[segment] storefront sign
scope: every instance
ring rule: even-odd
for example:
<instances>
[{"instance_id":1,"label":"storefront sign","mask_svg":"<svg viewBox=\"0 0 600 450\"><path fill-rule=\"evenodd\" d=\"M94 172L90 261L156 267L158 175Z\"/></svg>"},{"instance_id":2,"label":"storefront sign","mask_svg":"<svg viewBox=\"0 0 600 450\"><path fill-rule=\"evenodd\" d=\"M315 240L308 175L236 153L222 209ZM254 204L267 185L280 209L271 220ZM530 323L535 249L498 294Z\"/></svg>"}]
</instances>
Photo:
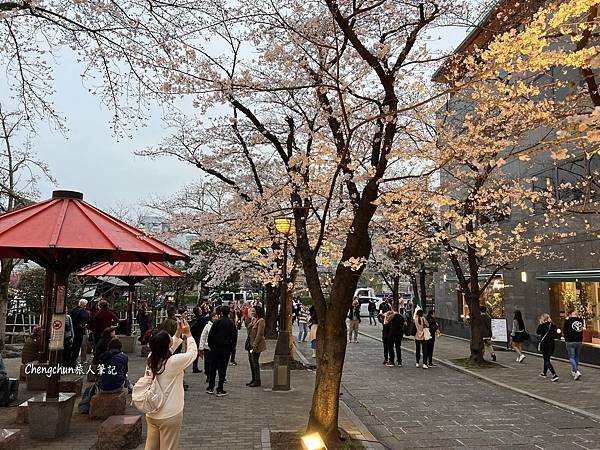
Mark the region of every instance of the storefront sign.
<instances>
[{"instance_id":1,"label":"storefront sign","mask_svg":"<svg viewBox=\"0 0 600 450\"><path fill-rule=\"evenodd\" d=\"M508 338L507 323L506 319L491 319L492 331L492 341L503 342L508 342Z\"/></svg>"},{"instance_id":2,"label":"storefront sign","mask_svg":"<svg viewBox=\"0 0 600 450\"><path fill-rule=\"evenodd\" d=\"M65 320L65 314L52 314L51 329L49 347L50 350L62 350L64 347Z\"/></svg>"}]
</instances>

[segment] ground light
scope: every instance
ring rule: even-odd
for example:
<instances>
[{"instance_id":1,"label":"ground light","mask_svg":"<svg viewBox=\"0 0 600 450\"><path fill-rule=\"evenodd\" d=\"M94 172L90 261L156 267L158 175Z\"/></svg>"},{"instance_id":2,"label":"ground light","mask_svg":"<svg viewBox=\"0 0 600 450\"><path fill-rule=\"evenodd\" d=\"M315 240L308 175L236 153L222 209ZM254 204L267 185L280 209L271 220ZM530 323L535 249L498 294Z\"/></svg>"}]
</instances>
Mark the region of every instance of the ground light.
<instances>
[{"instance_id":1,"label":"ground light","mask_svg":"<svg viewBox=\"0 0 600 450\"><path fill-rule=\"evenodd\" d=\"M321 449L327 450L327 448L321 437L319 433L314 433L306 435L301 437L302 445L302 449L305 450L323 450Z\"/></svg>"}]
</instances>

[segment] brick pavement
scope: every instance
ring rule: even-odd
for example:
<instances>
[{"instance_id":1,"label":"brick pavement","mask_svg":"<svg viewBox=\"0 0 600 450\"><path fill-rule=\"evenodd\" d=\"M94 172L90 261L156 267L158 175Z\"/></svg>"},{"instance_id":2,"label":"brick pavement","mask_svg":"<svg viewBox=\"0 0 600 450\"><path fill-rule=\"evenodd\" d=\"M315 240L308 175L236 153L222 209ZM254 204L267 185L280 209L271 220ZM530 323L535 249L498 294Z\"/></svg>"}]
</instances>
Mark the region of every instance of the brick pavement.
<instances>
[{"instance_id":1,"label":"brick pavement","mask_svg":"<svg viewBox=\"0 0 600 450\"><path fill-rule=\"evenodd\" d=\"M381 343L363 336L358 344L349 344L343 377L343 400L381 442L392 449L436 448L551 449L600 449L600 422L480 380L442 365L426 370L414 367L413 341L408 341L403 356L404 367L384 367ZM368 326L363 324L362 329L378 337L382 329ZM300 344L299 348L307 355L310 351L307 344ZM501 362L508 361L513 354L501 354ZM443 353L443 338L439 343L439 354ZM545 383L535 373L536 383ZM567 386L569 381L565 379L563 385Z\"/></svg>"},{"instance_id":2,"label":"brick pavement","mask_svg":"<svg viewBox=\"0 0 600 450\"><path fill-rule=\"evenodd\" d=\"M250 379L250 367L243 346L246 336L245 331L241 331L238 340L238 366L229 366L225 388L229 395L220 399L206 394L205 374L193 374L189 368L186 372L186 379L191 388L186 392L184 418L180 447L187 450L208 449L228 450L263 449L261 434L265 430L300 430L306 426L314 384L314 371L292 371L292 392L273 392L269 390L272 382L271 370L261 370L263 388L249 388L244 385ZM91 420L86 416L75 412L72 419L71 430L67 435L53 442L37 442L28 437L28 426L15 425L16 408L2 408L0 415L0 428L21 428L24 434L23 449L36 449L87 450L93 448L96 438L96 429L101 422ZM134 382L142 375L145 359L135 355L129 355L130 379ZM347 416L342 415L340 421L343 428L353 435L360 435L360 432ZM9 376L18 376L20 359L5 359ZM276 341L268 341L268 350L261 358L262 363L271 360ZM25 382L20 387L19 400L24 401L33 395L25 390ZM128 406L127 414L139 414L133 407ZM146 430L144 419L143 434L145 440ZM138 449L143 449L143 443Z\"/></svg>"}]
</instances>

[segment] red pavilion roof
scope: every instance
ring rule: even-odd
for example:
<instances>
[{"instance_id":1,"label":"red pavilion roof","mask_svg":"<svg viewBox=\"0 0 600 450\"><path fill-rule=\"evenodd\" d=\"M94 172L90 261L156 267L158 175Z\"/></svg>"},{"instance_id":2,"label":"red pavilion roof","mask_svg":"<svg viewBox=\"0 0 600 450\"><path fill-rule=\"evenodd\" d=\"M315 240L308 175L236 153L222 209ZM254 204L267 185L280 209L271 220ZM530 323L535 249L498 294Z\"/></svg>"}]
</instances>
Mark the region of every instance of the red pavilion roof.
<instances>
[{"instance_id":1,"label":"red pavilion roof","mask_svg":"<svg viewBox=\"0 0 600 450\"><path fill-rule=\"evenodd\" d=\"M119 262L112 264L107 262L103 262L92 266L77 273L76 276L92 276L97 277L106 276L122 278L139 278L162 277L183 277L183 274L159 262L151 262L147 265L140 262Z\"/></svg>"},{"instance_id":2,"label":"red pavilion roof","mask_svg":"<svg viewBox=\"0 0 600 450\"><path fill-rule=\"evenodd\" d=\"M9 257L30 259L46 267L59 266L67 266L75 270L93 261L125 261L129 262L174 261L188 258L185 254L176 249L113 217L84 201L82 194L68 191L55 191L51 199L4 214L0 216L0 257Z\"/></svg>"}]
</instances>

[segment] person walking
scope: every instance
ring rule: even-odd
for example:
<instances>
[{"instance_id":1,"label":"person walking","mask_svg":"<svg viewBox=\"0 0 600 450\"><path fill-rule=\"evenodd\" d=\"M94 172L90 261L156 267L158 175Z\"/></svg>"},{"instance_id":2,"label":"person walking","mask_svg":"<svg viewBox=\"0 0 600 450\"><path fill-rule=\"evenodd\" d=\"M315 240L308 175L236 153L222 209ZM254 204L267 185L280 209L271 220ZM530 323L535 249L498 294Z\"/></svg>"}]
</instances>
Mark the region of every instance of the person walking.
<instances>
[{"instance_id":1,"label":"person walking","mask_svg":"<svg viewBox=\"0 0 600 450\"><path fill-rule=\"evenodd\" d=\"M369 321L370 325L378 326L377 325L376 313L377 309L375 303L371 298L369 301L368 307L369 317Z\"/></svg>"},{"instance_id":2,"label":"person walking","mask_svg":"<svg viewBox=\"0 0 600 450\"><path fill-rule=\"evenodd\" d=\"M568 311L569 315L565 321L563 326L564 334L564 338L566 342L566 348L568 357L572 370L571 372L574 380L579 380L582 374L579 370L579 358L583 343L583 332L585 325L583 320L574 308L570 308Z\"/></svg>"},{"instance_id":3,"label":"person walking","mask_svg":"<svg viewBox=\"0 0 600 450\"><path fill-rule=\"evenodd\" d=\"M308 325L310 318L309 310L307 306L301 303L301 308L299 313L298 320L299 331L298 338L298 342L305 342L308 332Z\"/></svg>"},{"instance_id":4,"label":"person walking","mask_svg":"<svg viewBox=\"0 0 600 450\"><path fill-rule=\"evenodd\" d=\"M386 298L379 306L379 311L378 318L379 322L383 324L384 322L384 317L386 313L392 310L392 308L389 302L389 298Z\"/></svg>"},{"instance_id":5,"label":"person walking","mask_svg":"<svg viewBox=\"0 0 600 450\"><path fill-rule=\"evenodd\" d=\"M146 370L157 380L165 395L165 400L161 408L155 412L146 414L147 429L146 450L178 449L184 409L184 399L183 378L185 369L196 359L197 349L187 321L184 319L178 326L172 338L167 331L162 330L154 334L151 338L149 344L151 351L148 357ZM182 344L182 335L186 340L186 353L173 354L174 350Z\"/></svg>"},{"instance_id":6,"label":"person walking","mask_svg":"<svg viewBox=\"0 0 600 450\"><path fill-rule=\"evenodd\" d=\"M73 328L73 341L70 356L70 365L75 366L81 350L87 324L90 322L90 317L86 309L88 301L84 299L78 301L78 305L69 312Z\"/></svg>"},{"instance_id":7,"label":"person walking","mask_svg":"<svg viewBox=\"0 0 600 450\"><path fill-rule=\"evenodd\" d=\"M522 314L520 310L515 310L514 316L512 324L511 339L511 345L513 349L517 352L518 356L516 362L520 363L527 357L522 353L523 347L523 343L526 339L527 335L525 329L524 320L523 322Z\"/></svg>"},{"instance_id":8,"label":"person walking","mask_svg":"<svg viewBox=\"0 0 600 450\"><path fill-rule=\"evenodd\" d=\"M349 323L348 338L348 342L353 342L358 343L358 337L359 325L361 321L360 316L360 304L359 299L355 298L349 311L348 315ZM354 341L351 339L354 333Z\"/></svg>"},{"instance_id":9,"label":"person walking","mask_svg":"<svg viewBox=\"0 0 600 450\"><path fill-rule=\"evenodd\" d=\"M415 336L416 354L415 352L416 360L416 367L420 366L421 351L423 355L423 360L422 369L428 369L427 361L428 349L428 342L431 338L429 330L429 323L423 316L423 309L417 309L415 316L415 322L416 332Z\"/></svg>"},{"instance_id":10,"label":"person walking","mask_svg":"<svg viewBox=\"0 0 600 450\"><path fill-rule=\"evenodd\" d=\"M312 352L312 358L316 358L317 340L318 322L318 318L315 306L313 305L309 308L310 320L310 340Z\"/></svg>"},{"instance_id":11,"label":"person walking","mask_svg":"<svg viewBox=\"0 0 600 450\"><path fill-rule=\"evenodd\" d=\"M427 357L426 359L428 367L433 367L437 366L433 363L433 356L434 348L435 344L436 334L439 328L439 324L438 324L433 311L429 310L426 316L426 319L429 325L429 330L431 338L427 341Z\"/></svg>"},{"instance_id":12,"label":"person walking","mask_svg":"<svg viewBox=\"0 0 600 450\"><path fill-rule=\"evenodd\" d=\"M491 317L487 312L486 305L481 305L480 310L482 318L484 325L483 335L484 353L484 357L487 350L491 355L492 361L496 361L496 355L492 343L492 339L493 335L492 330L492 321Z\"/></svg>"},{"instance_id":13,"label":"person walking","mask_svg":"<svg viewBox=\"0 0 600 450\"><path fill-rule=\"evenodd\" d=\"M206 383L209 383L210 379L210 370L212 363L212 353L208 345L208 336L212 327L213 323L219 319L219 314L216 312L209 312L210 319L207 323L203 330L199 341L198 348L199 357L204 360L204 372L206 375Z\"/></svg>"},{"instance_id":14,"label":"person walking","mask_svg":"<svg viewBox=\"0 0 600 450\"><path fill-rule=\"evenodd\" d=\"M538 350L542 353L543 359L543 370L540 374L540 376L546 378L548 370L552 375L551 381L556 382L560 379L559 378L551 362L551 358L555 349L555 339L558 339L557 327L553 324L549 314L545 313L540 316L538 328L537 327L536 334L540 336L540 341L538 345Z\"/></svg>"},{"instance_id":15,"label":"person walking","mask_svg":"<svg viewBox=\"0 0 600 450\"><path fill-rule=\"evenodd\" d=\"M253 320L250 329L250 344L249 357L252 375L252 381L246 385L252 387L261 387L261 382L260 366L259 362L260 354L266 350L265 329L265 314L264 309L258 305L254 307Z\"/></svg>"},{"instance_id":16,"label":"person walking","mask_svg":"<svg viewBox=\"0 0 600 450\"><path fill-rule=\"evenodd\" d=\"M396 365L401 367L402 365L401 347L404 329L404 317L399 312L397 306L393 307L392 311L387 313L383 323L388 326L388 344L387 348L388 352L388 362L386 365L391 367L395 365L395 358L396 360Z\"/></svg>"},{"instance_id":17,"label":"person walking","mask_svg":"<svg viewBox=\"0 0 600 450\"><path fill-rule=\"evenodd\" d=\"M201 336L204 329L209 320L206 316L202 315L200 308L196 306L193 309L193 314L194 316L190 322L190 330L195 341L196 345L199 345ZM200 373L202 372L198 367L199 352L196 358L193 363L193 373Z\"/></svg>"},{"instance_id":18,"label":"person walking","mask_svg":"<svg viewBox=\"0 0 600 450\"><path fill-rule=\"evenodd\" d=\"M227 368L234 340L235 326L229 318L230 310L229 306L223 305L220 310L221 318L213 324L208 335L208 345L211 350L212 356L212 363L210 369L209 385L206 391L207 394L215 394L215 386L217 371L219 376L219 380L216 392L217 397L228 395L223 386L225 381Z\"/></svg>"}]
</instances>

